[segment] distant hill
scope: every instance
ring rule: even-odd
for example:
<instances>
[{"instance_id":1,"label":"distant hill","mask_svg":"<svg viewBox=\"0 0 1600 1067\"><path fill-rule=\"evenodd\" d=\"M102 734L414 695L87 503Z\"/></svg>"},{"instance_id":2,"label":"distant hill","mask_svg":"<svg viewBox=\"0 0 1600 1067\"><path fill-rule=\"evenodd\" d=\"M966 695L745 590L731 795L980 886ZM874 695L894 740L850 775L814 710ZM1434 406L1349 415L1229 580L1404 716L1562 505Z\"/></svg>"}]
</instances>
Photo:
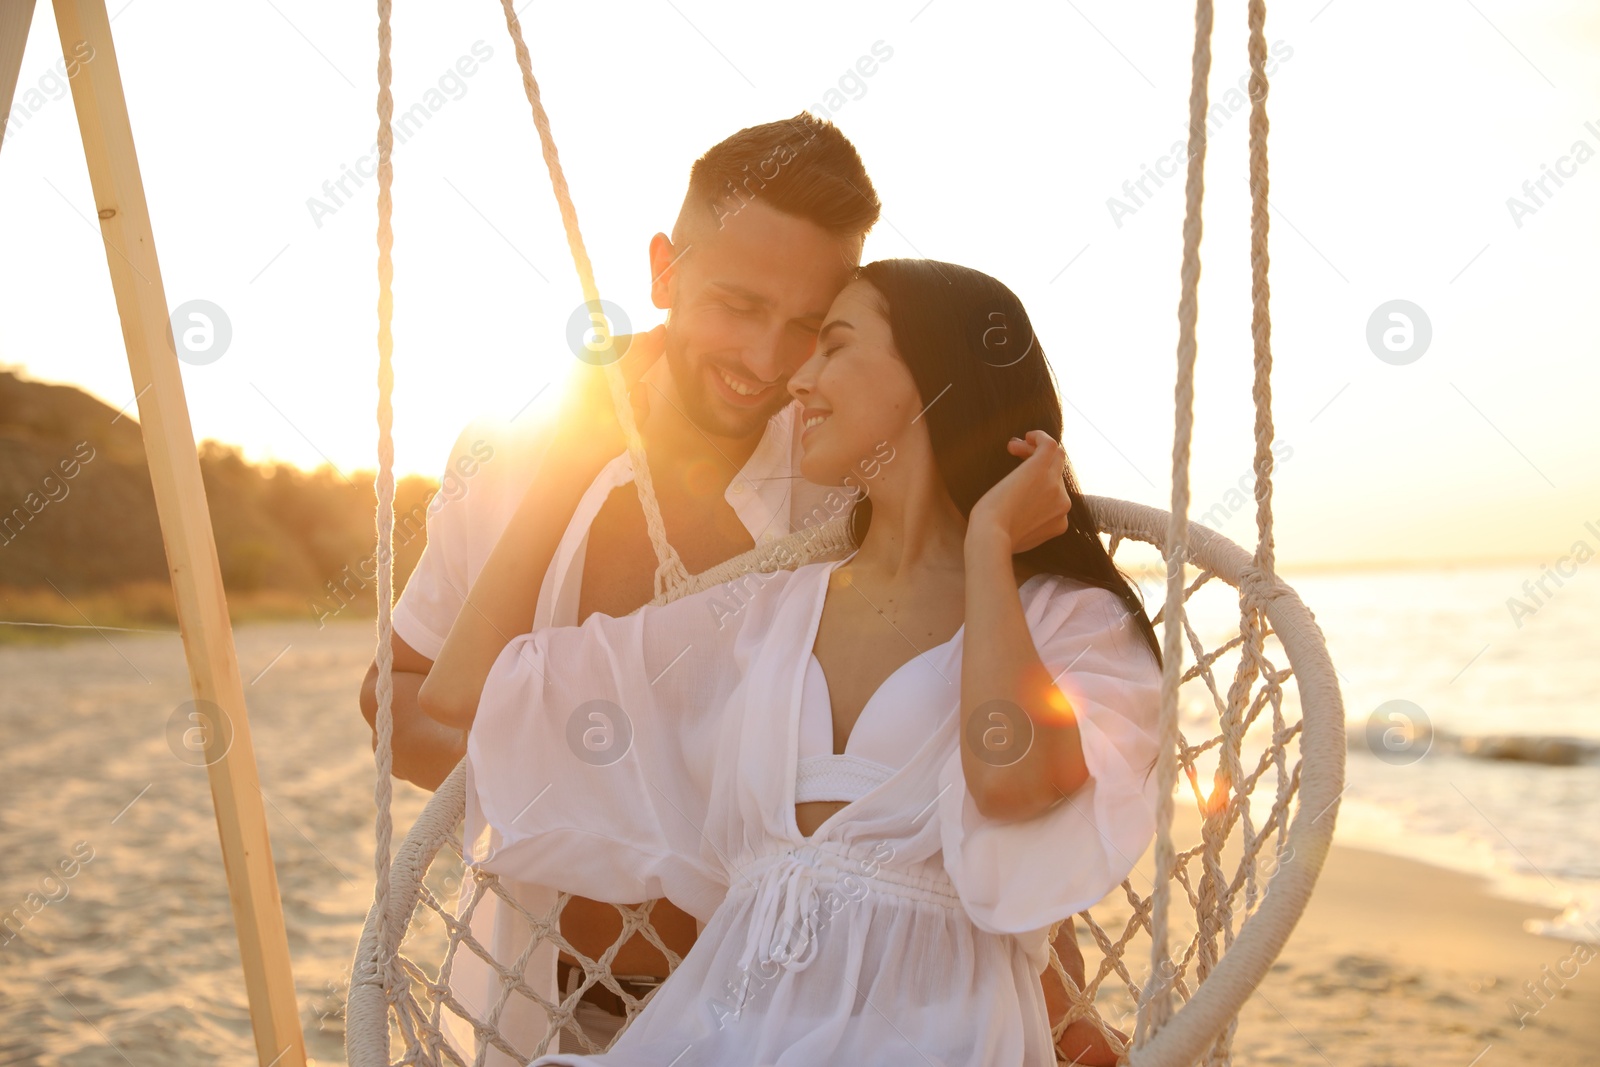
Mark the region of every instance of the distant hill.
<instances>
[{"instance_id":1,"label":"distant hill","mask_svg":"<svg viewBox=\"0 0 1600 1067\"><path fill-rule=\"evenodd\" d=\"M141 434L132 409L125 415L76 388L31 381L0 370L0 619L41 615L81 622L71 604L122 605L121 615L171 617L168 574ZM369 578L373 571L375 495L370 473L353 474L349 482L328 466L309 473L288 465L246 463L236 448L208 440L200 445L201 466L230 607L273 605L272 614L357 611L370 614L376 599ZM430 480L411 476L397 485L397 518L412 517L395 539L397 589L414 566L425 540L421 516L437 485ZM114 625L113 619L93 618L97 624Z\"/></svg>"}]
</instances>

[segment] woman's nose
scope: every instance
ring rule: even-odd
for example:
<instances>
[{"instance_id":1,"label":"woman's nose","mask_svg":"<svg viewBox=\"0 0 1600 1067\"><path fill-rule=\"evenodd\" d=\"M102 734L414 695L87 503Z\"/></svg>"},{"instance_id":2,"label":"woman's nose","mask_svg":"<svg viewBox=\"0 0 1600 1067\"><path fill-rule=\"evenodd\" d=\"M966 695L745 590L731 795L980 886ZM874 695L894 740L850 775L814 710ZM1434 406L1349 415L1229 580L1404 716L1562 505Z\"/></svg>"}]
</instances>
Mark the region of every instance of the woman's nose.
<instances>
[{"instance_id":1,"label":"woman's nose","mask_svg":"<svg viewBox=\"0 0 1600 1067\"><path fill-rule=\"evenodd\" d=\"M816 367L819 357L815 354L790 376L787 387L791 395L798 399L803 399L813 390Z\"/></svg>"}]
</instances>

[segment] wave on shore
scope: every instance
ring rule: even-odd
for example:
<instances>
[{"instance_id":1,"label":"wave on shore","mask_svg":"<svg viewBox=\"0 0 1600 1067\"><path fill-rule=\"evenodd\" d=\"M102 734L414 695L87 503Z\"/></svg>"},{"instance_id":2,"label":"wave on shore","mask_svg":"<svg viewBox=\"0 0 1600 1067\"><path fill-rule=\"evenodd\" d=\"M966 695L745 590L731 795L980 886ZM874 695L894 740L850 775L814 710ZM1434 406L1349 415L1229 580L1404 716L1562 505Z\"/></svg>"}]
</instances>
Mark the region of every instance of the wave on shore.
<instances>
[{"instance_id":1,"label":"wave on shore","mask_svg":"<svg viewBox=\"0 0 1600 1067\"><path fill-rule=\"evenodd\" d=\"M1552 766L1571 766L1600 763L1600 740L1572 736L1515 734L1459 735L1435 728L1431 732L1431 751L1442 752L1470 759L1525 763ZM1352 727L1347 733L1348 747L1353 750L1370 748L1366 730Z\"/></svg>"}]
</instances>

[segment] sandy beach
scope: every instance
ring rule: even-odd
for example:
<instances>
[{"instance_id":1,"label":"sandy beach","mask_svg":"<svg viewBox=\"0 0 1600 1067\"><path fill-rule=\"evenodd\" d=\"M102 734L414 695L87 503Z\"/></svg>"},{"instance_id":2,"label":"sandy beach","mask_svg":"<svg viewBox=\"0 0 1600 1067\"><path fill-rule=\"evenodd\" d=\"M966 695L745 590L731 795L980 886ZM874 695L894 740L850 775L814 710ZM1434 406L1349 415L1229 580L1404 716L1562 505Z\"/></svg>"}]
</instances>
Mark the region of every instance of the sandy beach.
<instances>
[{"instance_id":1,"label":"sandy beach","mask_svg":"<svg viewBox=\"0 0 1600 1067\"><path fill-rule=\"evenodd\" d=\"M0 887L7 908L23 907L58 861L80 856L76 870L0 949L0 1063L49 1067L245 1064L255 1062L205 773L176 759L166 730L187 695L187 677L175 636L113 635L51 646L1 646L0 762ZM1527 935L1521 923L1554 912L1490 896L1474 878L1388 855L1336 845L1310 907L1276 968L1243 1012L1234 1062L1352 1067L1491 1067L1502 1064L1577 1067L1600 1060L1600 968L1573 963L1573 943ZM371 895L372 771L367 731L353 699L371 647L368 626L352 622L319 629L308 623L249 624L238 633L309 1055L319 1064L344 1063L342 1007L350 960ZM1520 1029L1509 998L1525 995L1524 983L1544 981L1555 993ZM396 793L396 826L408 826L427 797L404 785ZM438 941L437 919L411 943ZM1564 963L1570 977L1552 984Z\"/></svg>"},{"instance_id":2,"label":"sandy beach","mask_svg":"<svg viewBox=\"0 0 1600 1067\"><path fill-rule=\"evenodd\" d=\"M1236 1059L1243 1064L1336 1064L1340 1067L1453 1067L1536 1064L1546 1067L1588 1067L1600 1061L1600 968L1577 963L1590 953L1571 942L1531 935L1521 929L1524 919L1553 917L1553 911L1490 896L1482 880L1389 855L1335 845L1311 903L1278 963L1241 1015ZM1545 983L1544 1006L1523 985ZM1510 1006L1513 996L1533 1015Z\"/></svg>"},{"instance_id":3,"label":"sandy beach","mask_svg":"<svg viewBox=\"0 0 1600 1067\"><path fill-rule=\"evenodd\" d=\"M1555 918L1555 910L1498 896L1484 879L1366 848L1334 844L1310 902L1279 959L1241 1013L1233 1048L1238 1065L1335 1065L1339 1067L1473 1067L1534 1063L1544 1067L1588 1067L1600 1061L1600 977L1600 948L1526 933L1525 920ZM1132 1000L1108 979L1098 1003L1103 1016L1125 1031ZM1113 895L1091 912L1115 936L1128 913L1127 904ZM1198 814L1179 805L1174 836L1180 849L1200 840ZM1154 850L1141 858L1131 881L1148 893ZM1091 975L1100 958L1086 930L1078 934ZM1134 942L1140 953L1129 969L1137 978L1148 966L1148 938ZM1193 916L1177 910L1172 921L1185 937L1193 930ZM1186 942L1174 932L1174 953Z\"/></svg>"}]
</instances>

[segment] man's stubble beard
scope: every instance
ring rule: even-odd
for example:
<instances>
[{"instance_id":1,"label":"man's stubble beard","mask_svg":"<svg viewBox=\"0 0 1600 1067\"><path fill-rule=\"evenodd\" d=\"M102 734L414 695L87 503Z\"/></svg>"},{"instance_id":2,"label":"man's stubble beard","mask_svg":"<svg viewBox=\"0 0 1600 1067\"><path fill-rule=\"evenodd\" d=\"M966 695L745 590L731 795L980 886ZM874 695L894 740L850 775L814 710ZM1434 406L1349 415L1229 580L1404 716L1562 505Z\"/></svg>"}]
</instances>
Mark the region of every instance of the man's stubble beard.
<instances>
[{"instance_id":1,"label":"man's stubble beard","mask_svg":"<svg viewBox=\"0 0 1600 1067\"><path fill-rule=\"evenodd\" d=\"M735 412L708 395L709 385L704 378L714 371L706 360L694 365L682 344L675 344L669 329L664 355L685 416L695 426L707 435L735 439L745 438L760 433L768 421L792 400L783 388L777 387L773 399L761 408L743 412Z\"/></svg>"}]
</instances>

